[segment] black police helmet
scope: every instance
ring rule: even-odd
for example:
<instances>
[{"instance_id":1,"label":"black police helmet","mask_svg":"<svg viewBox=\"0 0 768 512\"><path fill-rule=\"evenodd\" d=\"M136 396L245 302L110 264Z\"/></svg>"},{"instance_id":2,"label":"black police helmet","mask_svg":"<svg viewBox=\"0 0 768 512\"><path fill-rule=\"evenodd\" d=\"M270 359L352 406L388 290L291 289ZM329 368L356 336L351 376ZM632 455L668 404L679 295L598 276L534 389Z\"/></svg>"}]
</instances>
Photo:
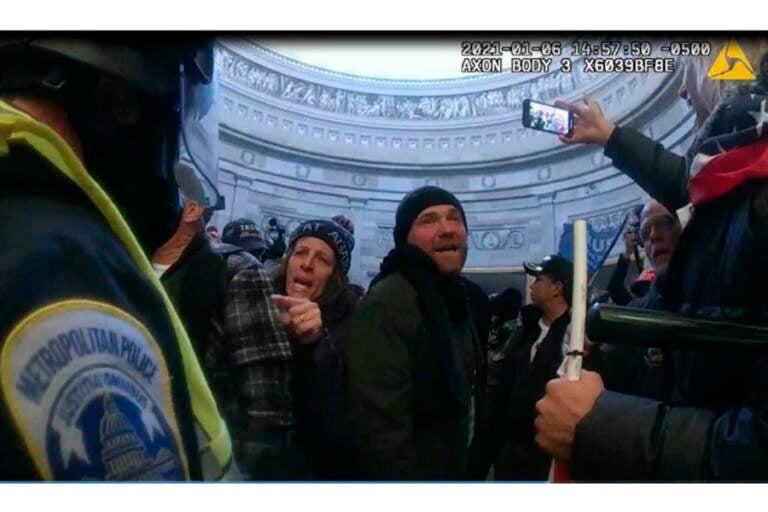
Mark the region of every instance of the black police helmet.
<instances>
[{"instance_id":1,"label":"black police helmet","mask_svg":"<svg viewBox=\"0 0 768 512\"><path fill-rule=\"evenodd\" d=\"M65 107L83 148L83 158L86 169L107 191L124 214L148 254L158 247L175 231L181 205L173 170L179 156L180 129L186 120L181 118L182 111L195 111L200 118L209 109L213 95L199 92L201 88L213 88L214 58L212 41L145 37L139 42L104 36L101 40L87 36L82 38L38 37L0 39L0 96L11 97L20 93L54 98ZM129 94L141 114L128 123L116 116L109 99ZM208 103L204 105L188 104L195 99Z\"/></svg>"}]
</instances>

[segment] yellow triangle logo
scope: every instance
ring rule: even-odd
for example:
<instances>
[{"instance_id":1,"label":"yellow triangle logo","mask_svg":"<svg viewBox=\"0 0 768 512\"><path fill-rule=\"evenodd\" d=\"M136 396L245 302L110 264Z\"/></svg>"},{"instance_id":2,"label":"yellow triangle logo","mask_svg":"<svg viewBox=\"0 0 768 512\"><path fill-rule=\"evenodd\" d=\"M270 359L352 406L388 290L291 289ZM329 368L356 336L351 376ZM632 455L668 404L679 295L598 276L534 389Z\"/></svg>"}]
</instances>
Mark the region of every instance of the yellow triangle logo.
<instances>
[{"instance_id":1,"label":"yellow triangle logo","mask_svg":"<svg viewBox=\"0 0 768 512\"><path fill-rule=\"evenodd\" d=\"M731 40L721 51L708 73L707 77L713 80L754 80L755 77L753 69L744 53L735 40Z\"/></svg>"}]
</instances>

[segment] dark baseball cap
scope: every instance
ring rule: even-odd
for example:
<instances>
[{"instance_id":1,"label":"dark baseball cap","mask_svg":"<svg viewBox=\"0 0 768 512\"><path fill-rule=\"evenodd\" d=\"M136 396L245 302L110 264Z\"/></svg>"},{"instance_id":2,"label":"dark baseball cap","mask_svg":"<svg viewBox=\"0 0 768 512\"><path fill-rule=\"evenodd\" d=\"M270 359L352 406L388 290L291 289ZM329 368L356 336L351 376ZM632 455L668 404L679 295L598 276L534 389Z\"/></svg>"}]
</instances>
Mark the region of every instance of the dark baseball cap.
<instances>
[{"instance_id":1,"label":"dark baseball cap","mask_svg":"<svg viewBox=\"0 0 768 512\"><path fill-rule=\"evenodd\" d=\"M260 231L254 221L246 218L240 218L230 222L224 227L222 238L222 242L239 246L249 252L264 250L266 247Z\"/></svg>"},{"instance_id":2,"label":"dark baseball cap","mask_svg":"<svg viewBox=\"0 0 768 512\"><path fill-rule=\"evenodd\" d=\"M524 262L524 268L527 273L533 276L546 275L551 277L555 281L559 281L567 285L571 284L573 273L573 266L571 262L559 255L554 254L545 257L540 263L536 263Z\"/></svg>"}]
</instances>

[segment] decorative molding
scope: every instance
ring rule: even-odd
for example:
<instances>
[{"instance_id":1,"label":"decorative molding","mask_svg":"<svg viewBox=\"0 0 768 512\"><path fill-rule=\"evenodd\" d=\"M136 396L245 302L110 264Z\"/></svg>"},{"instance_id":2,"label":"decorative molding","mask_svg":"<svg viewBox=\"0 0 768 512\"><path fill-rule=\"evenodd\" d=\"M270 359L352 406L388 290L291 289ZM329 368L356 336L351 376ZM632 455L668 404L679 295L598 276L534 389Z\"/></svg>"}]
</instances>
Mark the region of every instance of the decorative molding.
<instances>
[{"instance_id":1,"label":"decorative molding","mask_svg":"<svg viewBox=\"0 0 768 512\"><path fill-rule=\"evenodd\" d=\"M500 251L512 249L516 250L522 248L526 242L525 229L522 227L501 227L495 228L472 229L469 234L469 239L472 247L480 251Z\"/></svg>"},{"instance_id":2,"label":"decorative molding","mask_svg":"<svg viewBox=\"0 0 768 512\"><path fill-rule=\"evenodd\" d=\"M216 67L220 75L236 82L255 92L308 108L347 116L412 121L446 121L504 115L520 114L523 99L528 98L544 101L566 96L601 78L599 74L552 72L521 83L463 94L435 95L400 95L370 94L323 85L277 72L241 56L217 44L215 48Z\"/></svg>"},{"instance_id":3,"label":"decorative molding","mask_svg":"<svg viewBox=\"0 0 768 512\"><path fill-rule=\"evenodd\" d=\"M253 165L255 158L255 156L253 152L248 150L242 150L241 155L241 161L247 165Z\"/></svg>"},{"instance_id":4,"label":"decorative molding","mask_svg":"<svg viewBox=\"0 0 768 512\"><path fill-rule=\"evenodd\" d=\"M482 177L482 184L483 188L490 189L495 188L496 184L496 177L491 175L487 175Z\"/></svg>"},{"instance_id":5,"label":"decorative molding","mask_svg":"<svg viewBox=\"0 0 768 512\"><path fill-rule=\"evenodd\" d=\"M443 155L449 152L460 154L465 148L495 147L492 151L508 152L507 146L512 143L529 139L550 136L521 127L514 131L508 130L506 124L483 126L479 127L480 133L469 135L458 135L451 138L429 134L417 139L412 135L406 138L401 135L389 135L393 132L356 133L348 130L360 128L351 126L344 127L346 131L341 131L314 124L318 120L284 113L279 117L275 114L265 115L256 105L248 107L242 104L237 104L225 94L222 97L223 110L234 112L236 109L239 116L251 120L255 123L265 125L269 133L275 133L270 130L278 127L283 132L290 132L294 138L306 137L314 141L326 140L330 143L342 143L346 146L356 146L379 152L387 152L393 150L422 151L426 153ZM603 166L607 161L607 157L600 151L594 151L591 156L594 166ZM539 181L546 181L546 170L542 169L539 175ZM558 149L561 144L558 142L551 148ZM502 127L504 131L494 131Z\"/></svg>"}]
</instances>

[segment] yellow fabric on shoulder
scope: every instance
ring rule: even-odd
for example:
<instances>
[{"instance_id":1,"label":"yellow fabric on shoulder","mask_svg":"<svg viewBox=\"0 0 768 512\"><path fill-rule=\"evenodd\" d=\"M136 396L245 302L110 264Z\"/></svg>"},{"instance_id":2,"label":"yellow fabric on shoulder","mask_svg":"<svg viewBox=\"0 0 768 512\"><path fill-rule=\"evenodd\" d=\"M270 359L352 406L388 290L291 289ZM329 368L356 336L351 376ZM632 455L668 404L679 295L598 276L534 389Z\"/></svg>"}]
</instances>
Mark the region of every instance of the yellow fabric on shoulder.
<instances>
[{"instance_id":1,"label":"yellow fabric on shoulder","mask_svg":"<svg viewBox=\"0 0 768 512\"><path fill-rule=\"evenodd\" d=\"M7 154L11 150L9 142L26 143L56 167L83 191L104 217L113 231L121 241L140 270L153 284L160 295L167 309L176 333L182 358L193 411L198 427L202 429L202 436L198 434L204 478L216 480L226 478L228 470L236 470L232 462L232 444L226 424L220 414L188 336L174 307L133 233L118 209L100 185L90 176L77 156L65 141L55 131L5 102L0 101L0 156Z\"/></svg>"}]
</instances>

